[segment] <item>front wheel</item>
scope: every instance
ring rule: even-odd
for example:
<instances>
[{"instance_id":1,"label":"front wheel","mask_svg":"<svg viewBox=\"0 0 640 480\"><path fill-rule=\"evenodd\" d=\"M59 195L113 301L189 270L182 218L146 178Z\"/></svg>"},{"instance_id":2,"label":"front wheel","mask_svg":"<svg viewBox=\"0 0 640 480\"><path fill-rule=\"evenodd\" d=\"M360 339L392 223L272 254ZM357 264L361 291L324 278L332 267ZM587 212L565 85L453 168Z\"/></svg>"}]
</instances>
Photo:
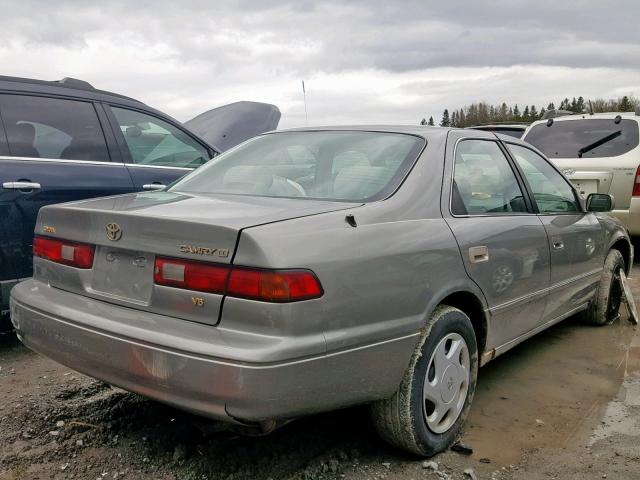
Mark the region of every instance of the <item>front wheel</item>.
<instances>
[{"instance_id":1,"label":"front wheel","mask_svg":"<svg viewBox=\"0 0 640 480\"><path fill-rule=\"evenodd\" d=\"M611 324L618 317L623 293L620 277L620 272L624 271L625 267L624 259L620 251L613 249L609 251L605 260L603 272L597 292L593 302L589 309L584 312L583 318L586 323L599 326Z\"/></svg>"},{"instance_id":2,"label":"front wheel","mask_svg":"<svg viewBox=\"0 0 640 480\"><path fill-rule=\"evenodd\" d=\"M423 456L431 456L450 447L459 437L475 391L478 366L478 356L475 334L470 320L461 310L448 306L439 306L431 316L398 390L391 398L375 402L372 406L372 415L375 427L383 439L395 446Z\"/></svg>"}]
</instances>

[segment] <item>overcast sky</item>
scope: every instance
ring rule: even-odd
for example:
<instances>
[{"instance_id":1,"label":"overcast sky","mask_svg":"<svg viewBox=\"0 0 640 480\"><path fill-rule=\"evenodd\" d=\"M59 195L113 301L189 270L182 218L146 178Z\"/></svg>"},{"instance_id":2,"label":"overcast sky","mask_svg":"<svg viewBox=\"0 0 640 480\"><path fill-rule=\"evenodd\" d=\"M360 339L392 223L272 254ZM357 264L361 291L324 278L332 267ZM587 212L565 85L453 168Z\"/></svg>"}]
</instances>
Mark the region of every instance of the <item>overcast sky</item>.
<instances>
[{"instance_id":1,"label":"overcast sky","mask_svg":"<svg viewBox=\"0 0 640 480\"><path fill-rule=\"evenodd\" d=\"M585 1L537 0L416 2L372 1L315 2L304 0L188 1L144 0L128 1L12 1L0 0L0 66L0 74L49 79L71 76L87 80L96 87L135 97L184 121L209 108L242 99L277 104L283 113L281 127L305 125L301 80L306 80L309 124L372 123L415 123L432 114L438 121L444 107L455 108L476 101L545 105L580 94L588 98L640 95L640 1Z\"/></svg>"}]
</instances>

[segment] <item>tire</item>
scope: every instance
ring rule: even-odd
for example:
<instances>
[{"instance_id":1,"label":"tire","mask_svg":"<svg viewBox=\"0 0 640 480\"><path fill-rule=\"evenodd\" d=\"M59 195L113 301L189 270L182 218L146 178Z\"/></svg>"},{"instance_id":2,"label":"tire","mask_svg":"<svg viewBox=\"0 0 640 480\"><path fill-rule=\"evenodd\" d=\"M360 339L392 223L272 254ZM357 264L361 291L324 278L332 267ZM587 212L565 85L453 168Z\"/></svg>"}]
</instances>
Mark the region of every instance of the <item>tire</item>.
<instances>
[{"instance_id":1,"label":"tire","mask_svg":"<svg viewBox=\"0 0 640 480\"><path fill-rule=\"evenodd\" d=\"M619 272L625 270L625 261L620 251L613 249L609 251L605 260L603 272L594 300L589 309L584 312L582 316L583 321L591 325L602 326L610 324L617 318L622 298L622 287L619 277Z\"/></svg>"},{"instance_id":2,"label":"tire","mask_svg":"<svg viewBox=\"0 0 640 480\"><path fill-rule=\"evenodd\" d=\"M478 366L478 354L475 335L470 319L459 309L444 305L435 310L428 321L398 390L391 398L377 401L371 407L373 423L380 436L392 445L418 455L428 457L445 450L455 443L461 432L475 391ZM462 355L437 362L441 352L451 356L458 347ZM440 394L440 406L425 397L434 398L434 392ZM438 422L437 417L448 408L449 412ZM426 383L437 386L425 390ZM466 364L466 373L460 366Z\"/></svg>"}]
</instances>

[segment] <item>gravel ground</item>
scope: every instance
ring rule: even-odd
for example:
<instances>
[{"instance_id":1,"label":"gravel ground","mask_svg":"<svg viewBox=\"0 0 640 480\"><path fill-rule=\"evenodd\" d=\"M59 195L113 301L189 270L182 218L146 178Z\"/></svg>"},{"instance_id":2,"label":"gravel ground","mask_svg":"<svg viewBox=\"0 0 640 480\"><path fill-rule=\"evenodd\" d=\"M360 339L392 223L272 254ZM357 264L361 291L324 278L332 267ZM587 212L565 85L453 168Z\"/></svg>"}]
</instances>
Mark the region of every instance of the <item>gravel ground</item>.
<instances>
[{"instance_id":1,"label":"gravel ground","mask_svg":"<svg viewBox=\"0 0 640 480\"><path fill-rule=\"evenodd\" d=\"M394 450L379 440L371 426L365 406L300 419L265 437L244 437L224 429L222 425L125 392L81 375L23 348L12 334L0 337L0 480L9 479L266 479L442 479L575 479L591 478L640 479L640 333L624 319L610 327L590 329L570 320L547 331L481 369L478 390L463 441L473 447L472 455L449 451L426 461ZM632 280L635 293L640 297L640 281Z\"/></svg>"}]
</instances>

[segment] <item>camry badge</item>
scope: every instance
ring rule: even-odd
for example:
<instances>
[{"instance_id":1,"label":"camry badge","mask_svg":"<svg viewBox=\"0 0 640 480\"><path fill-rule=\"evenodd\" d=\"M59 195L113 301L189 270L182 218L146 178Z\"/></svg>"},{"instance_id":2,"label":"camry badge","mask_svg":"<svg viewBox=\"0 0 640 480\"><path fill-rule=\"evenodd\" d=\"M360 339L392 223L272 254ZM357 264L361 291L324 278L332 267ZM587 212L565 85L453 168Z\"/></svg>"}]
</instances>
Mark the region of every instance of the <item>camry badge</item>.
<instances>
[{"instance_id":1,"label":"camry badge","mask_svg":"<svg viewBox=\"0 0 640 480\"><path fill-rule=\"evenodd\" d=\"M229 249L215 248L197 246L185 244L183 245L179 245L179 251L182 253L186 253L198 255L209 256L214 256L222 258L225 258L229 256Z\"/></svg>"},{"instance_id":2,"label":"camry badge","mask_svg":"<svg viewBox=\"0 0 640 480\"><path fill-rule=\"evenodd\" d=\"M122 236L122 231L120 226L116 223L108 223L105 228L106 228L106 235L109 240L114 241L119 241Z\"/></svg>"}]
</instances>

